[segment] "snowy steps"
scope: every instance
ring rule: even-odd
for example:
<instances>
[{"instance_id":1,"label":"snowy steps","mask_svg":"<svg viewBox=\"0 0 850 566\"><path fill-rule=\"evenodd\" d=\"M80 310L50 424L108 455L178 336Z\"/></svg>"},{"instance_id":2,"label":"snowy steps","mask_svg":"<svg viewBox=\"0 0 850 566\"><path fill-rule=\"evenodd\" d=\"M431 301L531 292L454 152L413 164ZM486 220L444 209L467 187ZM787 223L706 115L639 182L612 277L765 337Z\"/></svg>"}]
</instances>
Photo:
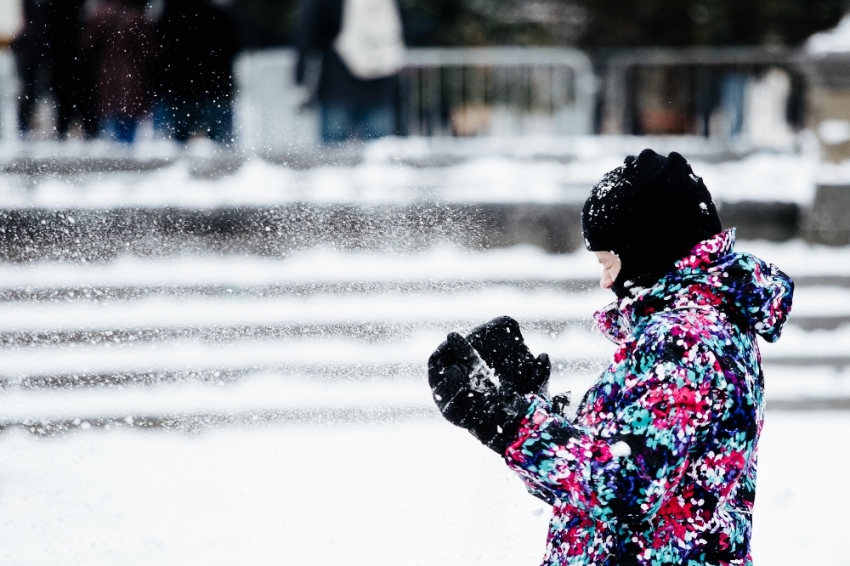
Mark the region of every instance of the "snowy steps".
<instances>
[{"instance_id":1,"label":"snowy steps","mask_svg":"<svg viewBox=\"0 0 850 566\"><path fill-rule=\"evenodd\" d=\"M429 279L418 281L336 281L298 282L249 286L215 284L207 285L98 286L84 285L69 287L38 286L16 287L0 287L0 302L71 300L126 300L158 296L191 297L212 297L233 296L256 297L294 296L302 297L315 294L348 295L382 293L395 293L472 291L485 288L504 287L529 291L542 289L568 291L587 291L596 287L598 281L587 279L542 279L530 280L522 279L448 280ZM844 286L850 287L850 276Z\"/></svg>"},{"instance_id":2,"label":"snowy steps","mask_svg":"<svg viewBox=\"0 0 850 566\"><path fill-rule=\"evenodd\" d=\"M427 357L449 330L465 331L495 316L508 313L519 320L532 351L547 351L553 361L553 391L572 390L577 399L608 362L612 347L593 327L589 314L611 299L591 278L597 267L585 257L536 255L526 249L476 252L439 251L421 256L369 256L348 252L318 253L282 260L185 259L123 264L34 264L0 272L0 388L0 427L22 427L36 434L55 434L79 428L128 426L196 432L210 427L266 423L324 423L435 417L425 379ZM850 275L797 276L798 299L786 333L791 339L761 347L766 370L780 386L768 389L769 408L779 410L850 409Z\"/></svg>"},{"instance_id":3,"label":"snowy steps","mask_svg":"<svg viewBox=\"0 0 850 566\"><path fill-rule=\"evenodd\" d=\"M349 407L264 410L241 412L206 412L162 415L137 415L85 418L50 418L13 420L0 418L0 430L12 427L19 428L39 436L49 436L68 433L76 430L103 429L107 430L124 427L144 429L159 429L189 434L201 433L214 428L228 426L255 426L269 424L359 424L373 422L390 422L418 418L433 418L439 414L435 408L420 406L398 407Z\"/></svg>"},{"instance_id":4,"label":"snowy steps","mask_svg":"<svg viewBox=\"0 0 850 566\"><path fill-rule=\"evenodd\" d=\"M360 323L332 322L328 323L288 323L273 325L250 325L187 327L157 327L106 329L56 329L13 331L0 331L0 348L30 347L69 344L89 345L152 342L165 342L179 340L188 340L205 343L222 343L253 339L268 340L289 340L301 338L343 338L358 342L376 343L391 340L400 340L418 330L439 330L447 328L468 329L480 324L478 320L451 319L433 320L424 319L408 321L379 321ZM523 319L522 326L525 331L547 334L559 334L570 328L587 326L590 322L580 319ZM824 319L816 318L806 321L809 326L835 328L845 319L850 322L850 317Z\"/></svg>"},{"instance_id":5,"label":"snowy steps","mask_svg":"<svg viewBox=\"0 0 850 566\"><path fill-rule=\"evenodd\" d=\"M595 279L576 278L572 279L433 279L409 281L328 281L277 283L251 286L218 284L199 285L150 285L100 286L85 284L73 286L18 286L0 287L0 304L7 302L75 300L127 300L158 296L189 297L206 297L241 296L247 297L306 296L318 294L345 295L383 293L450 292L479 290L486 288L503 287L528 291L544 289L577 292L593 290L599 282ZM850 288L850 276L804 276L793 278L798 287L819 286Z\"/></svg>"},{"instance_id":6,"label":"snowy steps","mask_svg":"<svg viewBox=\"0 0 850 566\"><path fill-rule=\"evenodd\" d=\"M0 330L0 349L70 344L83 345L159 342L186 340L207 343L223 343L254 339L271 340L289 340L301 338L345 338L354 341L372 343L390 340L397 340L423 329L436 330L448 328L467 329L473 327L481 321L466 319L424 319L401 322L393 321L307 323L259 324L198 326L119 328L91 328L16 330ZM523 331L554 335L560 334L568 329L586 327L591 323L585 319L566 318L562 319L522 319ZM850 323L850 315L830 316L794 316L788 323L806 330L834 330ZM835 361L826 365L835 365Z\"/></svg>"},{"instance_id":7,"label":"snowy steps","mask_svg":"<svg viewBox=\"0 0 850 566\"><path fill-rule=\"evenodd\" d=\"M359 424L374 422L388 423L410 419L435 418L440 415L435 408L427 406L398 406L394 407L354 407L263 410L239 412L206 412L158 415L135 415L104 417L48 418L0 419L0 431L7 428L18 428L38 436L50 436L64 434L78 430L131 428L172 431L187 434L199 434L215 428L231 426L257 426L271 424L309 424L314 425ZM844 398L795 400L779 399L769 402L768 407L771 411L850 411L850 399Z\"/></svg>"}]
</instances>

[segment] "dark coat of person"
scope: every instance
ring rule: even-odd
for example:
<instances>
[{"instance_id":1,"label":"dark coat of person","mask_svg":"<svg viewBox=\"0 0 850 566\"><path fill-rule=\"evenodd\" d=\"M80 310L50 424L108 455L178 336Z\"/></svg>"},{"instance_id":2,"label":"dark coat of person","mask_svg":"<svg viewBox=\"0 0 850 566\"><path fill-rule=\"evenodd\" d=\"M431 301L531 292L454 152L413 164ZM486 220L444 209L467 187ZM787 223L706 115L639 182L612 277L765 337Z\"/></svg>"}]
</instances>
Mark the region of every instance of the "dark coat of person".
<instances>
[{"instance_id":1,"label":"dark coat of person","mask_svg":"<svg viewBox=\"0 0 850 566\"><path fill-rule=\"evenodd\" d=\"M97 132L94 86L95 63L91 58L82 56L81 45L85 0L50 0L47 11L50 40L50 87L55 100L57 120L56 129L60 136L65 136L71 122L75 117L80 119L85 134L92 138Z\"/></svg>"},{"instance_id":2,"label":"dark coat of person","mask_svg":"<svg viewBox=\"0 0 850 566\"><path fill-rule=\"evenodd\" d=\"M50 52L48 4L46 0L24 0L22 4L23 27L11 44L12 49L18 57L28 60L46 60Z\"/></svg>"},{"instance_id":3,"label":"dark coat of person","mask_svg":"<svg viewBox=\"0 0 850 566\"><path fill-rule=\"evenodd\" d=\"M317 99L323 104L332 104L336 103L369 105L387 103L395 99L397 91L397 75L367 80L360 80L351 73L333 47L334 42L341 30L343 0L305 0L302 6L296 37L298 56L296 67L296 83L303 84L305 80L307 61L311 53L321 54L321 67L319 79L315 94Z\"/></svg>"},{"instance_id":4,"label":"dark coat of person","mask_svg":"<svg viewBox=\"0 0 850 566\"><path fill-rule=\"evenodd\" d=\"M95 78L99 112L103 116L121 116L135 119L140 117L150 108L150 100L147 76L155 50L152 25L147 21L142 5L125 0L103 0L86 19L82 43L83 54L96 60Z\"/></svg>"},{"instance_id":5,"label":"dark coat of person","mask_svg":"<svg viewBox=\"0 0 850 566\"><path fill-rule=\"evenodd\" d=\"M166 3L164 11L156 26L157 58L154 67L154 90L157 97L183 103L204 100L230 99L233 92L233 63L238 51L238 42L235 28L229 16L223 11L202 0L171 0Z\"/></svg>"},{"instance_id":6,"label":"dark coat of person","mask_svg":"<svg viewBox=\"0 0 850 566\"><path fill-rule=\"evenodd\" d=\"M15 38L11 45L16 61L16 69L21 85L21 89L18 104L18 127L22 133L30 129L36 101L48 85L50 66L50 30L47 0L23 0L23 28Z\"/></svg>"}]
</instances>

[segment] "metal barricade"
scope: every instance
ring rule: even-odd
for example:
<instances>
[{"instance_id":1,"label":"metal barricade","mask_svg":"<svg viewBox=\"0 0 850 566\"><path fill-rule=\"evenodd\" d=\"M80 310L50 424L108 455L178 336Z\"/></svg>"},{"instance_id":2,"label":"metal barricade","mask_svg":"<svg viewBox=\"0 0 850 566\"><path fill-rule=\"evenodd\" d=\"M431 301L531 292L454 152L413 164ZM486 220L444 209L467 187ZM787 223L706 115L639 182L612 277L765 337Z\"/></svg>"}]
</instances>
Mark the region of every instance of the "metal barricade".
<instances>
[{"instance_id":1,"label":"metal barricade","mask_svg":"<svg viewBox=\"0 0 850 566\"><path fill-rule=\"evenodd\" d=\"M581 135L593 133L596 82L590 59L580 51L564 48L421 48L407 50L407 68L402 72L400 94L400 126L403 133L413 136L486 136L543 134L548 135Z\"/></svg>"},{"instance_id":2,"label":"metal barricade","mask_svg":"<svg viewBox=\"0 0 850 566\"><path fill-rule=\"evenodd\" d=\"M407 65L400 75L398 110L400 134L414 136L584 135L593 133L596 82L590 60L578 50L554 48L412 48L407 51ZM290 48L242 54L236 65L238 92L236 109L239 144L249 150L276 151L318 144L318 114L315 108L301 108L293 78L295 54Z\"/></svg>"},{"instance_id":3,"label":"metal barricade","mask_svg":"<svg viewBox=\"0 0 850 566\"><path fill-rule=\"evenodd\" d=\"M728 141L740 135L754 145L788 144L793 140L793 130L786 120L788 114L802 114L802 109L795 107L791 91L791 75L805 57L804 53L785 48L745 47L702 47L698 48L642 48L624 49L607 58L606 65L602 132L615 135L668 134L696 134Z\"/></svg>"}]
</instances>

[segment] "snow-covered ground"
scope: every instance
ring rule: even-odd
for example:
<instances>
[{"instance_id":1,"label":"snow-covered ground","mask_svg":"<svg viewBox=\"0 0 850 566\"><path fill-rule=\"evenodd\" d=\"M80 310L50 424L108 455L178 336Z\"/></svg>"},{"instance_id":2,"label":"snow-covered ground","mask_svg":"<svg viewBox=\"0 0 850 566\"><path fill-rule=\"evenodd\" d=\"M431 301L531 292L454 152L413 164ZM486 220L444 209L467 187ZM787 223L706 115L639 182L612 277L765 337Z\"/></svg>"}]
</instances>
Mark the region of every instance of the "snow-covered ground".
<instances>
[{"instance_id":1,"label":"snow-covered ground","mask_svg":"<svg viewBox=\"0 0 850 566\"><path fill-rule=\"evenodd\" d=\"M474 252L440 247L405 255L313 249L280 258L196 257L148 260L127 257L101 264L36 262L0 268L0 351L5 389L0 397L0 419L11 426L0 435L0 563L14 565L213 564L304 564L330 560L358 564L537 564L544 548L548 508L528 495L497 457L437 416L425 380L424 360L449 329L465 329L499 314L518 317L533 351L548 351L556 363L552 391L572 390L576 399L592 383L611 351L611 345L591 329L588 316L611 298L593 282L599 270L590 253L551 255L529 247ZM850 435L850 412L790 412L769 407L806 409L808 401L850 401L850 288L850 250L794 243L741 242L738 247L773 261L801 281L791 322L778 345L763 344L769 410L761 451L753 552L759 565L846 564L839 531L849 498L834 486L836 472L849 464L841 439ZM68 431L42 437L28 433L42 429ZM815 320L812 331L793 320Z\"/></svg>"},{"instance_id":2,"label":"snow-covered ground","mask_svg":"<svg viewBox=\"0 0 850 566\"><path fill-rule=\"evenodd\" d=\"M324 561L358 564L537 564L543 552L548 509L527 493L496 456L437 416L425 379L426 358L449 330L464 330L503 313L517 317L532 351L547 351L555 362L552 391L571 390L578 400L606 363L613 346L591 328L590 314L613 297L596 286L599 267L588 252L552 256L532 247L471 251L444 246L403 254L309 249L278 258L189 256L159 259L124 257L105 263L36 262L0 265L0 451L0 563L17 566L147 564L311 564ZM580 202L597 177L646 144L670 151L670 140L572 139L559 148L544 140L488 148L484 139L447 164L410 163L433 149L391 140L368 148L361 164L300 170L251 159L233 175L210 180L195 178L185 159L157 172L49 177L0 176L0 204L5 207L217 206L309 202L513 201ZM832 566L848 564L840 542L850 497L835 486L837 470L846 469L850 411L812 411L812 407L850 407L850 249L793 243L740 242L738 247L775 263L799 281L792 317L779 344L762 344L769 412L761 449L754 541L756 562L764 566L809 563ZM736 161L691 160L719 201L772 200L810 204L815 180L824 173L810 150L797 153L754 154Z\"/></svg>"},{"instance_id":3,"label":"snow-covered ground","mask_svg":"<svg viewBox=\"0 0 850 566\"><path fill-rule=\"evenodd\" d=\"M527 493L498 457L462 431L436 418L389 424L263 426L214 430L197 437L138 430L92 430L61 438L35 438L14 430L0 437L0 561L10 566L63 565L203 565L344 563L355 565L538 565L543 552L549 509ZM850 420L845 413L768 413L761 444L753 542L755 563L762 566L841 565L848 563L843 542L850 495L840 488L840 474L850 463L843 439L850 437Z\"/></svg>"}]
</instances>

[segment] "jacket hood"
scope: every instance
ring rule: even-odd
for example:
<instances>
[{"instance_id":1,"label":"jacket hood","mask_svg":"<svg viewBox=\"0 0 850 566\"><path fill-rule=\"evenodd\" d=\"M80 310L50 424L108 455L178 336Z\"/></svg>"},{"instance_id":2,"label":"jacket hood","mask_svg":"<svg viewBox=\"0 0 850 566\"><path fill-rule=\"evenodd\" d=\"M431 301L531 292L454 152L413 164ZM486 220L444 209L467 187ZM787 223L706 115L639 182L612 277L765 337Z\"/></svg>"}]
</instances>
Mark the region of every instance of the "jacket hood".
<instances>
[{"instance_id":1,"label":"jacket hood","mask_svg":"<svg viewBox=\"0 0 850 566\"><path fill-rule=\"evenodd\" d=\"M790 313L794 287L793 280L776 267L750 254L733 252L736 232L732 229L720 233L696 245L689 254L676 262L674 268L650 288L632 289L631 296L621 298L596 313L595 317L600 328L609 338L618 343L623 342L655 312L692 308L715 308L726 313L733 322L756 333L769 342L776 342Z\"/></svg>"}]
</instances>

